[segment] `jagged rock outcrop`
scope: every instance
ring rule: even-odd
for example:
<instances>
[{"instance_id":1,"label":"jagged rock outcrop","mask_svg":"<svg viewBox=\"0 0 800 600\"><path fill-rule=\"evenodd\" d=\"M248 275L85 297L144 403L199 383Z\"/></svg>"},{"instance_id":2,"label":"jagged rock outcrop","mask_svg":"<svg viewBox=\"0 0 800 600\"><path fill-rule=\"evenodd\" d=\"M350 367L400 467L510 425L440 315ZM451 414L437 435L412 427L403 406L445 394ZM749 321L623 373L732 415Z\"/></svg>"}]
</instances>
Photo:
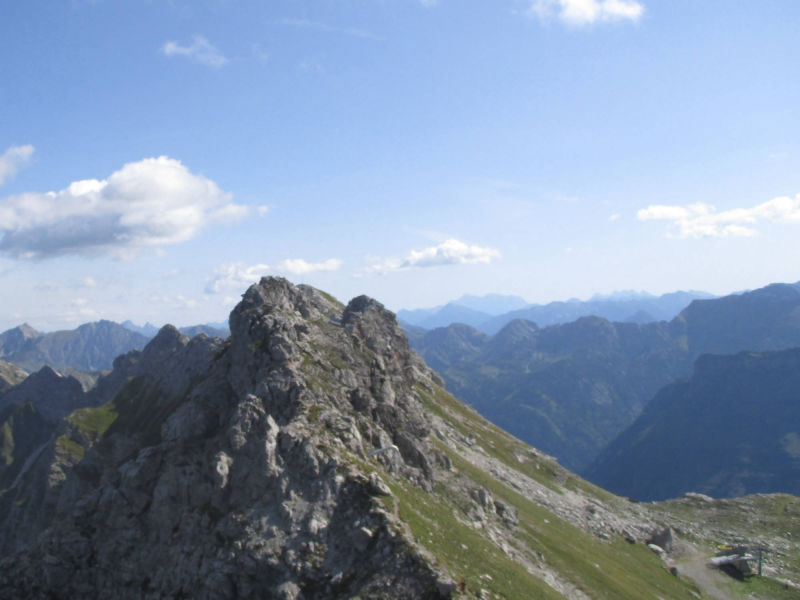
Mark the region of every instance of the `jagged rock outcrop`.
<instances>
[{"instance_id":1,"label":"jagged rock outcrop","mask_svg":"<svg viewBox=\"0 0 800 600\"><path fill-rule=\"evenodd\" d=\"M4 530L5 558L0 586L21 596L46 597L54 591L69 596L233 598L259 596L282 598L347 596L424 598L439 596L436 571L396 531L376 497L375 484L351 467L369 450L395 444L400 456L387 453L376 459L422 487L430 481L428 422L413 383L433 375L410 350L394 319L377 302L359 297L343 310L319 293L275 278L252 287L231 317L232 338L228 344L201 336L190 341L173 328L163 328L136 363L141 375L132 377L110 405L71 414L55 443L28 469L29 478L4 495L4 507L9 511ZM25 506L41 487L35 519ZM31 535L14 539L15 523L24 522ZM105 414L110 421L103 432L91 427Z\"/></svg>"}]
</instances>

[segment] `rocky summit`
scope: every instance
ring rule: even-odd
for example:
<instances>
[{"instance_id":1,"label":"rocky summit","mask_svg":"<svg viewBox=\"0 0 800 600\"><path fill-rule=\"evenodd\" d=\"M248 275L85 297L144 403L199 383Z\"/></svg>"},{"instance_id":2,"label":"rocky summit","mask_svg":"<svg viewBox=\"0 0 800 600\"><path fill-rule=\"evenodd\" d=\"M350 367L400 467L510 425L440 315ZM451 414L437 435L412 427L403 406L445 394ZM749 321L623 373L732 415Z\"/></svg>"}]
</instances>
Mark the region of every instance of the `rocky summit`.
<instances>
[{"instance_id":1,"label":"rocky summit","mask_svg":"<svg viewBox=\"0 0 800 600\"><path fill-rule=\"evenodd\" d=\"M677 532L686 521L604 493L563 469L555 461L496 428L444 391L441 380L410 349L393 315L372 299L360 296L345 306L321 291L269 277L249 289L230 317L231 338L187 337L168 325L143 349L118 358L113 369L79 407L60 419L49 438L14 456L14 475L0 481L0 598L408 598L698 598L698 588L645 545L668 522ZM20 429L36 408L36 400L12 407Z\"/></svg>"}]
</instances>

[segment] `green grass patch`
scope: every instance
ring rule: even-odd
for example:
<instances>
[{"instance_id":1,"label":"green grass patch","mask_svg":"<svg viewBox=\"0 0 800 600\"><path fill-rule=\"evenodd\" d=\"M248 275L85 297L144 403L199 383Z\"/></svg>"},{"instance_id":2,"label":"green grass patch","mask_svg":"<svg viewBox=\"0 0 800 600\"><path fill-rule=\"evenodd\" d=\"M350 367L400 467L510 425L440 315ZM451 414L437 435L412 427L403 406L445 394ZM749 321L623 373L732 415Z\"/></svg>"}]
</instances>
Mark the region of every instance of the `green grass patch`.
<instances>
[{"instance_id":1,"label":"green grass patch","mask_svg":"<svg viewBox=\"0 0 800 600\"><path fill-rule=\"evenodd\" d=\"M340 309L344 309L344 304L330 294L321 290L314 288L320 295Z\"/></svg>"},{"instance_id":2,"label":"green grass patch","mask_svg":"<svg viewBox=\"0 0 800 600\"><path fill-rule=\"evenodd\" d=\"M750 598L762 600L796 600L800 595L798 589L767 577L752 576L741 580L732 579L730 585L726 588L733 596L744 598Z\"/></svg>"},{"instance_id":3,"label":"green grass patch","mask_svg":"<svg viewBox=\"0 0 800 600\"><path fill-rule=\"evenodd\" d=\"M449 423L465 437L471 438L492 457L558 493L563 492L557 480L567 474L555 460L534 457L530 452L531 447L487 421L473 409L461 402L442 388L436 387L431 391L417 383L416 390L426 408Z\"/></svg>"},{"instance_id":4,"label":"green grass patch","mask_svg":"<svg viewBox=\"0 0 800 600\"><path fill-rule=\"evenodd\" d=\"M82 460L85 454L85 448L79 443L73 440L66 435L61 435L56 439L55 446L57 451L67 455L71 458L77 461Z\"/></svg>"},{"instance_id":5,"label":"green grass patch","mask_svg":"<svg viewBox=\"0 0 800 600\"><path fill-rule=\"evenodd\" d=\"M0 437L2 442L2 446L0 449L0 454L5 465L10 465L14 459L14 439L12 426L13 422L11 418L5 421L0 429Z\"/></svg>"},{"instance_id":6,"label":"green grass patch","mask_svg":"<svg viewBox=\"0 0 800 600\"><path fill-rule=\"evenodd\" d=\"M164 422L180 404L181 398L180 394L174 398L165 398L158 389L141 376L130 380L119 394L111 401L118 414L118 418L113 421L107 431L109 435L116 432L128 435L139 435L144 445L153 445L161 442L161 427Z\"/></svg>"},{"instance_id":7,"label":"green grass patch","mask_svg":"<svg viewBox=\"0 0 800 600\"><path fill-rule=\"evenodd\" d=\"M670 574L661 560L642 544L631 545L621 539L609 543L605 543L559 518L552 513L499 482L459 456L441 443L439 448L448 453L456 469L468 478L490 491L493 496L515 507L519 512L520 525L516 533L517 539L530 549L542 553L547 564L564 578L593 599L648 599L652 598L693 599L698 592L696 587Z\"/></svg>"},{"instance_id":8,"label":"green grass patch","mask_svg":"<svg viewBox=\"0 0 800 600\"><path fill-rule=\"evenodd\" d=\"M563 598L542 580L531 574L520 564L507 556L487 538L484 532L478 531L463 522L456 516L461 511L448 501L445 494L436 493L430 494L405 483L392 480L387 482L395 496L383 500L390 512L394 510L397 502L398 516L410 529L416 541L426 548L458 583L463 581L468 595L478 598L482 588L505 598L525 598L558 599Z\"/></svg>"},{"instance_id":9,"label":"green grass patch","mask_svg":"<svg viewBox=\"0 0 800 600\"><path fill-rule=\"evenodd\" d=\"M112 401L98 407L84 408L78 409L68 416L66 420L77 427L77 428L93 437L99 437L104 434L119 415L116 405Z\"/></svg>"}]
</instances>

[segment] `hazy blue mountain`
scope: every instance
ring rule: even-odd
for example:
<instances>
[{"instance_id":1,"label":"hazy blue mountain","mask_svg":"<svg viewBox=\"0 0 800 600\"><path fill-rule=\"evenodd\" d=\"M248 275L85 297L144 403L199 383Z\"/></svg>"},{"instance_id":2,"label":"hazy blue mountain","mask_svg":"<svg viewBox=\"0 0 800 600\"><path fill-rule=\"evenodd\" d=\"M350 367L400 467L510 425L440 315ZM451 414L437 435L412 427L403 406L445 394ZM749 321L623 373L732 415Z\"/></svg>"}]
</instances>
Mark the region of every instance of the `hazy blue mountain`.
<instances>
[{"instance_id":1,"label":"hazy blue mountain","mask_svg":"<svg viewBox=\"0 0 800 600\"><path fill-rule=\"evenodd\" d=\"M449 325L453 323L461 323L477 327L491 317L489 314L477 311L460 305L455 303L449 303L433 314L421 320L416 325L428 330Z\"/></svg>"},{"instance_id":2,"label":"hazy blue mountain","mask_svg":"<svg viewBox=\"0 0 800 600\"><path fill-rule=\"evenodd\" d=\"M25 324L0 334L0 358L16 365L28 371L34 371L46 365L56 368L69 367L88 372L104 370L111 368L114 358L133 349L142 349L149 338L110 321L100 321L82 325L73 330L66 330L40 334Z\"/></svg>"},{"instance_id":3,"label":"hazy blue mountain","mask_svg":"<svg viewBox=\"0 0 800 600\"><path fill-rule=\"evenodd\" d=\"M490 315L498 315L523 308L530 304L523 298L518 296L497 294L489 294L481 296L464 295L452 303Z\"/></svg>"},{"instance_id":4,"label":"hazy blue mountain","mask_svg":"<svg viewBox=\"0 0 800 600\"><path fill-rule=\"evenodd\" d=\"M586 472L588 479L615 493L643 500L661 500L694 491L717 497L741 496L746 494L781 492L800 495L800 348L764 353L747 352L731 356L704 355L697 360L693 374L689 380L668 385L659 392L637 420L608 446Z\"/></svg>"},{"instance_id":5,"label":"hazy blue mountain","mask_svg":"<svg viewBox=\"0 0 800 600\"><path fill-rule=\"evenodd\" d=\"M542 327L522 319L512 321L492 337L462 324L410 336L410 343L446 380L448 389L497 424L531 444L559 458L568 467L579 471L589 466L603 448L630 425L660 388L679 378L690 376L693 361L701 354L711 352L731 354L747 350L783 349L800 345L800 290L796 285L778 284L759 290L712 300L696 300L671 322L631 323L612 322L598 317L583 317L570 323Z\"/></svg>"},{"instance_id":6,"label":"hazy blue mountain","mask_svg":"<svg viewBox=\"0 0 800 600\"><path fill-rule=\"evenodd\" d=\"M399 322L414 326L418 326L419 323L433 315L443 307L443 305L429 308L412 309L410 310L402 309L398 310L396 314Z\"/></svg>"},{"instance_id":7,"label":"hazy blue mountain","mask_svg":"<svg viewBox=\"0 0 800 600\"><path fill-rule=\"evenodd\" d=\"M504 429L556 457L568 468L579 469L588 465L605 445L640 413L645 403L658 389L684 372L685 353L675 345L667 323L636 324L614 323L595 317L585 317L571 323L539 328L532 322L520 319L511 322L493 337L460 323L432 331L410 343L446 381L448 390Z\"/></svg>"},{"instance_id":8,"label":"hazy blue mountain","mask_svg":"<svg viewBox=\"0 0 800 600\"><path fill-rule=\"evenodd\" d=\"M459 322L477 327L492 317L525 307L529 304L522 298L518 296L495 294L488 294L483 296L465 295L458 299L441 306L411 310L401 310L397 312L398 321L427 329L446 326L452 323Z\"/></svg>"},{"instance_id":9,"label":"hazy blue mountain","mask_svg":"<svg viewBox=\"0 0 800 600\"><path fill-rule=\"evenodd\" d=\"M710 300L694 301L676 320L685 322L688 348L694 357L705 353L730 354L745 350L775 350L800 345L800 286L796 284L773 284L757 290Z\"/></svg>"},{"instance_id":10,"label":"hazy blue mountain","mask_svg":"<svg viewBox=\"0 0 800 600\"><path fill-rule=\"evenodd\" d=\"M145 323L145 325L141 326L135 324L129 320L125 320L121 325L127 329L141 334L148 338L154 337L158 332L158 327L157 327L149 322Z\"/></svg>"},{"instance_id":11,"label":"hazy blue mountain","mask_svg":"<svg viewBox=\"0 0 800 600\"><path fill-rule=\"evenodd\" d=\"M669 321L677 315L695 299L709 299L714 297L704 292L692 291L687 292L681 291L656 296L643 292L622 291L607 295L597 295L586 301L574 299L543 304L528 304L520 297L495 294L479 297L466 295L445 305L429 308L398 311L397 317L405 325L411 325L425 329L445 327L453 323L464 323L489 334L497 333L508 323L516 319L531 320L541 327L573 321L583 316L598 316L612 321L641 323L659 321Z\"/></svg>"},{"instance_id":12,"label":"hazy blue mountain","mask_svg":"<svg viewBox=\"0 0 800 600\"><path fill-rule=\"evenodd\" d=\"M24 350L31 340L35 340L43 335L26 323L8 330L0 334L0 357L5 357L13 355Z\"/></svg>"},{"instance_id":13,"label":"hazy blue mountain","mask_svg":"<svg viewBox=\"0 0 800 600\"><path fill-rule=\"evenodd\" d=\"M223 322L217 323L209 323L191 326L187 326L179 328L182 333L190 338L202 333L211 337L219 337L226 338L230 334L227 323ZM121 324L127 329L140 333L149 339L154 337L160 329L148 322L143 326L139 326L133 323L129 319Z\"/></svg>"},{"instance_id":14,"label":"hazy blue mountain","mask_svg":"<svg viewBox=\"0 0 800 600\"><path fill-rule=\"evenodd\" d=\"M555 324L570 322L584 316L596 316L617 322L669 321L677 315L694 300L713 298L710 294L694 291L679 291L658 296L643 293L626 292L605 296L596 296L587 301L571 300L564 302L554 302L543 305L533 305L495 317L481 324L479 328L489 334L495 333L512 320L519 318L530 320L542 327Z\"/></svg>"},{"instance_id":15,"label":"hazy blue mountain","mask_svg":"<svg viewBox=\"0 0 800 600\"><path fill-rule=\"evenodd\" d=\"M221 328L206 324L201 325L189 326L179 328L180 332L190 338L192 338L200 334L204 334L210 337L215 337L226 338L230 335L230 331L226 328Z\"/></svg>"}]
</instances>

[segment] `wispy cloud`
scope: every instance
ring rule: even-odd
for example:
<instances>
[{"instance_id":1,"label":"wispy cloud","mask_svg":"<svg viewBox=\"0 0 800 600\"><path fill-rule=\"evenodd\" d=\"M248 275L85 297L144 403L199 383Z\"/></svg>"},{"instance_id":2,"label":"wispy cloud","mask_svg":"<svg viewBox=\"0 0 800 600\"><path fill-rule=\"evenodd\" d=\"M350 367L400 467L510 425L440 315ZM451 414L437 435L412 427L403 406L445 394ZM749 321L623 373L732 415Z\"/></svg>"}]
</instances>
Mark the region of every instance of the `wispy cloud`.
<instances>
[{"instance_id":1,"label":"wispy cloud","mask_svg":"<svg viewBox=\"0 0 800 600\"><path fill-rule=\"evenodd\" d=\"M280 273L290 275L304 275L316 272L330 272L339 270L343 263L340 259L332 258L314 263L301 259L286 259L273 268L266 264L259 264L249 265L243 262L237 262L221 265L208 280L205 289L206 293L212 294L221 293L235 288L242 289L260 280L260 278L271 273Z\"/></svg>"},{"instance_id":2,"label":"wispy cloud","mask_svg":"<svg viewBox=\"0 0 800 600\"><path fill-rule=\"evenodd\" d=\"M380 261L365 270L369 273L385 274L389 272L420 268L426 268L450 265L473 264L488 264L501 257L500 252L493 248L470 245L456 239L452 238L438 245L418 250L413 250L404 258L392 258Z\"/></svg>"},{"instance_id":3,"label":"wispy cloud","mask_svg":"<svg viewBox=\"0 0 800 600\"><path fill-rule=\"evenodd\" d=\"M361 29L355 28L334 26L326 23L301 19L286 18L278 20L277 24L293 27L316 30L322 32L359 38L380 41L384 39L372 33Z\"/></svg>"},{"instance_id":4,"label":"wispy cloud","mask_svg":"<svg viewBox=\"0 0 800 600\"><path fill-rule=\"evenodd\" d=\"M653 220L667 221L671 233L681 238L730 237L751 237L758 233L756 226L760 223L768 222L779 223L800 223L800 193L793 198L786 196L778 197L753 207L732 209L720 212L712 205L700 203L685 206L669 205L653 205L638 211L637 218L642 221Z\"/></svg>"},{"instance_id":5,"label":"wispy cloud","mask_svg":"<svg viewBox=\"0 0 800 600\"><path fill-rule=\"evenodd\" d=\"M597 23L607 23L625 21L637 21L644 13L644 4L635 0L531 0L527 13L530 16L545 20L556 19L568 25L575 26L585 26Z\"/></svg>"},{"instance_id":6,"label":"wispy cloud","mask_svg":"<svg viewBox=\"0 0 800 600\"><path fill-rule=\"evenodd\" d=\"M191 45L183 46L175 41L169 41L164 44L161 49L162 53L168 57L182 57L187 58L197 63L214 68L219 68L225 65L230 61L212 44L204 37L200 35L194 35Z\"/></svg>"},{"instance_id":7,"label":"wispy cloud","mask_svg":"<svg viewBox=\"0 0 800 600\"><path fill-rule=\"evenodd\" d=\"M180 161L163 156L127 164L104 180L89 179L74 182L59 192L27 193L8 197L0 201L0 252L16 259L43 258L69 254L90 255L111 254L119 257L131 254L142 247L167 245L187 241L209 225L241 219L249 213L250 209L232 202L230 194L223 192L213 181L189 171Z\"/></svg>"},{"instance_id":8,"label":"wispy cloud","mask_svg":"<svg viewBox=\"0 0 800 600\"><path fill-rule=\"evenodd\" d=\"M29 164L35 151L34 146L30 145L24 145L22 146L13 146L8 148L0 157L0 185L12 179L18 171Z\"/></svg>"}]
</instances>

